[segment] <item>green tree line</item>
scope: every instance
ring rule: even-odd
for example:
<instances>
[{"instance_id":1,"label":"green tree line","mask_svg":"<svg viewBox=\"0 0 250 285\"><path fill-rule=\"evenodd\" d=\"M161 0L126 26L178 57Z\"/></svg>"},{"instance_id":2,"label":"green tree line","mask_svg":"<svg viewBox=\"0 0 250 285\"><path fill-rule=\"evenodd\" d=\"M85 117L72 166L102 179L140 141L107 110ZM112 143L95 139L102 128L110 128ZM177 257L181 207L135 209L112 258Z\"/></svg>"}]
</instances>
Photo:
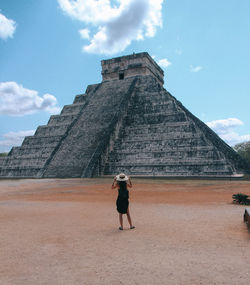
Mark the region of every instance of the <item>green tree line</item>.
<instances>
[{"instance_id":1,"label":"green tree line","mask_svg":"<svg viewBox=\"0 0 250 285\"><path fill-rule=\"evenodd\" d=\"M250 163L250 141L241 143L235 145L234 148L239 154L241 156Z\"/></svg>"}]
</instances>

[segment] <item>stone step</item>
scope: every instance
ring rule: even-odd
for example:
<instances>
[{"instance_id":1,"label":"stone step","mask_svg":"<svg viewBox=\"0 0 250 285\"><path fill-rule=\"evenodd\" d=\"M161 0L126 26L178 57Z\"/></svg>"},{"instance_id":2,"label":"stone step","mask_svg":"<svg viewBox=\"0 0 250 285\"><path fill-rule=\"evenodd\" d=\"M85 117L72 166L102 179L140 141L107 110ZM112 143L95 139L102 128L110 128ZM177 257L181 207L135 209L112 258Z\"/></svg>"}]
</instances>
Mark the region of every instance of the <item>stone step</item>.
<instances>
[{"instance_id":1,"label":"stone step","mask_svg":"<svg viewBox=\"0 0 250 285\"><path fill-rule=\"evenodd\" d=\"M77 114L78 114L85 104L85 102L83 103L79 103L67 105L64 106L61 112L61 115L70 114L70 115Z\"/></svg>"},{"instance_id":2,"label":"stone step","mask_svg":"<svg viewBox=\"0 0 250 285\"><path fill-rule=\"evenodd\" d=\"M212 145L206 145L204 146L190 147L186 146L180 147L172 147L171 149L167 150L167 149L163 152L158 149L150 151L150 153L157 153L155 154L161 153L178 152L178 151L182 153L183 152L202 151L206 152L207 151L217 151L217 149ZM132 154L136 152L134 150L126 149L121 149L123 148L114 150L112 150L112 154L115 151L117 151L117 153ZM139 153L149 153L149 151L142 149Z\"/></svg>"},{"instance_id":3,"label":"stone step","mask_svg":"<svg viewBox=\"0 0 250 285\"><path fill-rule=\"evenodd\" d=\"M120 149L124 149L132 151L134 149L138 151L139 153L141 150L148 151L171 151L173 147L174 148L178 146L179 147L193 147L200 146L198 147L209 145L211 144L203 137L194 137L192 138L177 138L164 141L158 140L157 139L149 141L130 141L126 142L126 141L122 142L119 144L115 144L114 148L114 152L117 151L119 152Z\"/></svg>"},{"instance_id":4,"label":"stone step","mask_svg":"<svg viewBox=\"0 0 250 285\"><path fill-rule=\"evenodd\" d=\"M27 146L38 147L38 146L42 147L43 145L47 147L52 147L57 145L60 140L61 140L62 136L48 136L44 137L27 136L24 140L22 146L26 147Z\"/></svg>"},{"instance_id":5,"label":"stone step","mask_svg":"<svg viewBox=\"0 0 250 285\"><path fill-rule=\"evenodd\" d=\"M152 124L139 124L127 126L125 126L125 132L127 133L134 132L135 130L136 134L139 130L142 130L142 133L157 132L161 132L159 133L165 132L165 128L169 128L174 129L180 127L194 127L194 125L192 122L188 121L185 121L181 122L166 122L158 124L150 125Z\"/></svg>"},{"instance_id":6,"label":"stone step","mask_svg":"<svg viewBox=\"0 0 250 285\"><path fill-rule=\"evenodd\" d=\"M159 91L163 90L162 86L157 83L151 76L145 76L144 78L140 77L138 81L138 85L137 87L141 93L146 91L151 92L161 92Z\"/></svg>"},{"instance_id":7,"label":"stone step","mask_svg":"<svg viewBox=\"0 0 250 285\"><path fill-rule=\"evenodd\" d=\"M158 166L162 166L166 167L173 166L180 166L178 167L187 166L203 166L207 167L211 166L215 167L216 166L224 167L228 165L227 164L226 160L220 160L206 159L208 160L192 159L186 160L182 159L181 161L170 159L172 160L161 161L157 160L159 161L152 162L154 161L149 161L145 159L146 160L139 161L139 159L136 163L133 161L126 161L120 162L122 161L108 163L111 166L116 167L123 166L125 167L134 165L139 166L152 166L150 167Z\"/></svg>"},{"instance_id":8,"label":"stone step","mask_svg":"<svg viewBox=\"0 0 250 285\"><path fill-rule=\"evenodd\" d=\"M169 94L167 91L162 88L158 88L160 87L156 84L152 83L153 84L148 83L144 84L144 83L137 85L137 90L139 93L140 94L149 94L162 95Z\"/></svg>"},{"instance_id":9,"label":"stone step","mask_svg":"<svg viewBox=\"0 0 250 285\"><path fill-rule=\"evenodd\" d=\"M20 167L18 166L27 167L25 166L31 167L42 168L47 159L47 157L45 158L40 157L38 158L26 158L19 159L21 158L16 158L8 157L8 160L7 158L6 162L8 165L8 167Z\"/></svg>"},{"instance_id":10,"label":"stone step","mask_svg":"<svg viewBox=\"0 0 250 285\"><path fill-rule=\"evenodd\" d=\"M147 114L143 115L139 114L134 114L133 116L127 117L126 121L128 125L141 124L159 124L167 122L183 122L187 121L187 119L184 112L172 112L174 113L164 114Z\"/></svg>"},{"instance_id":11,"label":"stone step","mask_svg":"<svg viewBox=\"0 0 250 285\"><path fill-rule=\"evenodd\" d=\"M25 156L31 156L29 157L38 156L36 157L42 156L46 156L50 155L50 154L54 149L54 147L42 146L44 147L39 146L35 147L31 146L27 145L29 146L13 147L11 153L11 157L20 157L24 155Z\"/></svg>"},{"instance_id":12,"label":"stone step","mask_svg":"<svg viewBox=\"0 0 250 285\"><path fill-rule=\"evenodd\" d=\"M193 132L197 132L197 131L193 125L189 123L189 124L185 122L185 124L176 125L178 124L176 124L172 126L170 125L165 124L161 124L161 127L154 127L154 124L149 127L147 127L149 125L145 125L146 127L142 127L145 126L140 124L141 128L125 128L124 132L124 136L139 136L146 137L147 135L152 136L159 136L163 134L169 134L177 132L177 133L184 132L182 133L189 132L187 133Z\"/></svg>"},{"instance_id":13,"label":"stone step","mask_svg":"<svg viewBox=\"0 0 250 285\"><path fill-rule=\"evenodd\" d=\"M85 103L86 99L87 99L87 95L85 92L84 94L80 94L75 96L73 103L73 104L84 103Z\"/></svg>"},{"instance_id":14,"label":"stone step","mask_svg":"<svg viewBox=\"0 0 250 285\"><path fill-rule=\"evenodd\" d=\"M172 97L171 97L167 94L147 93L137 93L135 97L133 99L135 102L143 105L150 104L150 103L153 104L157 105L164 104L168 104L166 103L172 104L170 103L174 104Z\"/></svg>"},{"instance_id":15,"label":"stone step","mask_svg":"<svg viewBox=\"0 0 250 285\"><path fill-rule=\"evenodd\" d=\"M60 136L64 135L67 130L69 126L69 124L66 124L62 125L47 125L39 126L36 131L35 133L35 137L53 136Z\"/></svg>"},{"instance_id":16,"label":"stone step","mask_svg":"<svg viewBox=\"0 0 250 285\"><path fill-rule=\"evenodd\" d=\"M87 96L92 93L94 93L96 89L100 84L99 83L97 84L92 84L87 86L86 92L85 92Z\"/></svg>"},{"instance_id":17,"label":"stone step","mask_svg":"<svg viewBox=\"0 0 250 285\"><path fill-rule=\"evenodd\" d=\"M172 101L168 101L164 102L160 102L155 103L149 102L145 104L142 104L138 106L133 107L132 109L134 113L143 112L143 114L149 114L153 113L160 114L176 112L177 110L176 106L174 105Z\"/></svg>"},{"instance_id":18,"label":"stone step","mask_svg":"<svg viewBox=\"0 0 250 285\"><path fill-rule=\"evenodd\" d=\"M169 166L161 165L157 166L153 165L141 165L137 166L133 165L123 165L113 168L109 166L105 169L105 175L112 175L116 174L120 172L124 172L130 175L138 175L161 176L201 176L199 175L206 176L215 176L219 177L224 176L229 176L233 174L232 169L228 169L226 166L221 168L213 169L213 168L201 165L189 165L185 166L175 165L167 165Z\"/></svg>"},{"instance_id":19,"label":"stone step","mask_svg":"<svg viewBox=\"0 0 250 285\"><path fill-rule=\"evenodd\" d=\"M165 116L165 117L172 116L184 115L186 114L182 111L170 110L169 111L161 112L157 112L151 113L143 112L143 118L144 117L156 118L157 119L158 117ZM142 114L140 114L134 113L133 116L137 117L142 116Z\"/></svg>"},{"instance_id":20,"label":"stone step","mask_svg":"<svg viewBox=\"0 0 250 285\"><path fill-rule=\"evenodd\" d=\"M11 156L17 154L18 154L21 149L21 146L17 146L19 147L12 147L11 151L10 152Z\"/></svg>"},{"instance_id":21,"label":"stone step","mask_svg":"<svg viewBox=\"0 0 250 285\"><path fill-rule=\"evenodd\" d=\"M9 167L5 167L1 169L0 170L0 176L3 177L9 178L14 177L16 178L21 177L37 177L37 175L41 169L42 168L32 167L11 167L7 166Z\"/></svg>"},{"instance_id":22,"label":"stone step","mask_svg":"<svg viewBox=\"0 0 250 285\"><path fill-rule=\"evenodd\" d=\"M174 139L185 139L192 138L192 139L204 137L203 133L199 132L194 133L190 132L183 132L180 131L176 132L169 132L157 134L156 133L138 134L140 135L134 134L130 134L124 137L122 141L123 142L141 142L148 141L146 142L157 141L166 141Z\"/></svg>"},{"instance_id":23,"label":"stone step","mask_svg":"<svg viewBox=\"0 0 250 285\"><path fill-rule=\"evenodd\" d=\"M202 157L192 158L173 158L163 157L161 158L132 158L129 160L125 158L123 159L111 159L109 160L109 164L115 166L119 166L123 165L125 166L128 161L132 164L135 165L157 165L208 165L217 165L217 164L219 160L221 165L225 165L227 164L226 160L218 159L218 157L214 159L208 158L210 159L200 158Z\"/></svg>"},{"instance_id":24,"label":"stone step","mask_svg":"<svg viewBox=\"0 0 250 285\"><path fill-rule=\"evenodd\" d=\"M53 124L53 126L58 125L58 126L63 125L68 125L72 123L76 118L76 114L69 114L65 115L52 115L49 120L48 125L52 126Z\"/></svg>"},{"instance_id":25,"label":"stone step","mask_svg":"<svg viewBox=\"0 0 250 285\"><path fill-rule=\"evenodd\" d=\"M219 152L214 150L208 151L207 150L203 151L183 151L177 150L179 151L159 152L142 152L130 153L132 152L126 153L122 153L118 152L114 153L113 152L109 154L109 160L110 162L115 161L125 160L125 161L146 159L150 160L154 159L158 160L165 159L172 160L195 159L203 160L206 159L220 159L222 158Z\"/></svg>"},{"instance_id":26,"label":"stone step","mask_svg":"<svg viewBox=\"0 0 250 285\"><path fill-rule=\"evenodd\" d=\"M41 160L47 159L50 155L52 151L46 153L44 152L42 153L41 151L37 152L34 152L24 153L21 151L16 155L11 155L11 159L21 159L19 160L26 159L43 159Z\"/></svg>"},{"instance_id":27,"label":"stone step","mask_svg":"<svg viewBox=\"0 0 250 285\"><path fill-rule=\"evenodd\" d=\"M178 110L175 105L171 104L163 104L153 105L153 103L150 103L146 104L139 104L135 107L131 107L129 110L128 114L131 116L136 115L145 116L149 116L153 114L157 117L157 116L166 115L171 115L181 113L183 113L183 111Z\"/></svg>"}]
</instances>

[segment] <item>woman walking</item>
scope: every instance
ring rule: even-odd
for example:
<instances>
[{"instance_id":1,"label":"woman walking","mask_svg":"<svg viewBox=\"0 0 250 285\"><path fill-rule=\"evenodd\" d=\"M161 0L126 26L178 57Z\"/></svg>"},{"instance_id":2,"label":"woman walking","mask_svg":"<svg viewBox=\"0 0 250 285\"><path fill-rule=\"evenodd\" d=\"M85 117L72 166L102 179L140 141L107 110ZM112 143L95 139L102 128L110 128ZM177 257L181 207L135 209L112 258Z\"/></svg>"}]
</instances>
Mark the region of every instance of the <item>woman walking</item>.
<instances>
[{"instance_id":1,"label":"woman walking","mask_svg":"<svg viewBox=\"0 0 250 285\"><path fill-rule=\"evenodd\" d=\"M123 173L122 173L116 176L115 176L112 186L112 189L118 188L118 195L116 203L118 214L119 212L119 217L120 225L119 229L123 231L123 214L127 215L128 222L130 226L130 230L135 228L132 224L132 222L129 210L129 192L127 188L128 187L132 188L132 184L130 178Z\"/></svg>"}]
</instances>

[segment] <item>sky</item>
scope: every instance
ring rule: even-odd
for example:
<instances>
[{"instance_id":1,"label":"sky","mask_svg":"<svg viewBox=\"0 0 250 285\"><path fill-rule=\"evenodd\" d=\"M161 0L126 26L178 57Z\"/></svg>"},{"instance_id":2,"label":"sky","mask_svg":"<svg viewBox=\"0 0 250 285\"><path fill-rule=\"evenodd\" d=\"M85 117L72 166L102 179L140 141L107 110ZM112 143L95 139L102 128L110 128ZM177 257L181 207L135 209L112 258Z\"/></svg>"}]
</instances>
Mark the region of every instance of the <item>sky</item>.
<instances>
[{"instance_id":1,"label":"sky","mask_svg":"<svg viewBox=\"0 0 250 285\"><path fill-rule=\"evenodd\" d=\"M244 141L250 141L250 7L250 0L213 0L207 1L191 0L41 0L0 0L0 152L8 152L12 146L21 145L23 138L34 133L38 125L46 125L52 114L58 114L64 105L73 103L75 95L84 93L88 85L101 82L101 60L141 52L148 52L164 70L165 88L191 112L210 127L231 146Z\"/></svg>"}]
</instances>

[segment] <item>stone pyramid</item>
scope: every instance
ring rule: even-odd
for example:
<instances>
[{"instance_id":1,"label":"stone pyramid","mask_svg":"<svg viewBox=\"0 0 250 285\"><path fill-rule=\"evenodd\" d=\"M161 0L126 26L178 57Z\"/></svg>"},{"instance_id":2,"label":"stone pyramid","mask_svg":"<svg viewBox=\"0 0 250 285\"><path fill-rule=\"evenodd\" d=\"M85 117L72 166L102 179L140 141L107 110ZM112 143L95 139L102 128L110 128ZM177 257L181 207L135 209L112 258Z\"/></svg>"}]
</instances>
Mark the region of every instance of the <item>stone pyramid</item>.
<instances>
[{"instance_id":1,"label":"stone pyramid","mask_svg":"<svg viewBox=\"0 0 250 285\"><path fill-rule=\"evenodd\" d=\"M148 54L144 52L102 61L102 75L103 79L101 83L88 86L85 94L77 95L74 100L73 104L64 106L61 114L51 116L47 125L38 127L34 135L25 138L20 147L13 147L7 157L0 162L0 177L89 177L105 175L114 175L120 172L124 172L130 175L147 176L209 176L216 177L237 175L244 172L247 165L236 152L217 136L210 128L191 113L163 87L164 72Z\"/></svg>"}]
</instances>

